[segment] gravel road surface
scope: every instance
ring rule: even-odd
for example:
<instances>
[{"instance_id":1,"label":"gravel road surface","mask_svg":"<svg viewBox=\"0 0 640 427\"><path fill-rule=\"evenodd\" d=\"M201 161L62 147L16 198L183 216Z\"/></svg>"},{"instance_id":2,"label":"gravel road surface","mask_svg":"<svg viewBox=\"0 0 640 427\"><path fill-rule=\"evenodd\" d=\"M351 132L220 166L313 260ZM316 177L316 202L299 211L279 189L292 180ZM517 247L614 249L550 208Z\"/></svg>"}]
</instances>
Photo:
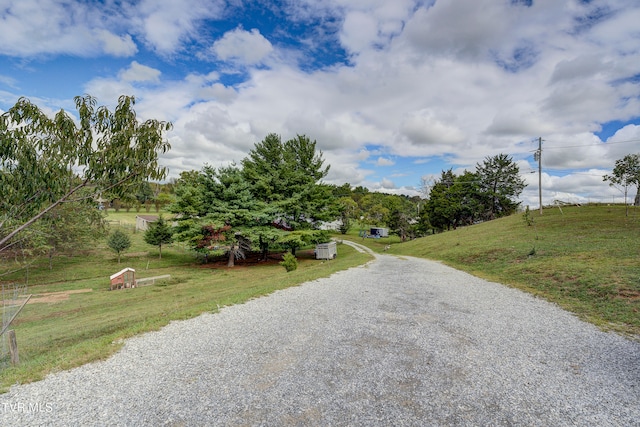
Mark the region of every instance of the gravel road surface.
<instances>
[{"instance_id":1,"label":"gravel road surface","mask_svg":"<svg viewBox=\"0 0 640 427\"><path fill-rule=\"evenodd\" d=\"M318 280L186 321L174 322L161 330L128 340L122 350L107 360L51 375L37 383L13 386L9 392L0 396L0 426L64 425L69 426L208 426L213 425L328 426L640 426L640 343L601 331L553 305L516 290L482 280L431 261L380 255L371 263Z\"/></svg>"}]
</instances>

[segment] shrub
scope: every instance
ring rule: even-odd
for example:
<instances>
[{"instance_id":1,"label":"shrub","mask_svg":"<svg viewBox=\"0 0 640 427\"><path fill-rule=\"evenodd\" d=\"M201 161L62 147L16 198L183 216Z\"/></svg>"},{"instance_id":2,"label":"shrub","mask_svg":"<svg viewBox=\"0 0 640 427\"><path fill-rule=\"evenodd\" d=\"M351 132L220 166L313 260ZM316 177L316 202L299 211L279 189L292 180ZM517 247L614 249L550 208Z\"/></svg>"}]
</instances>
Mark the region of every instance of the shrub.
<instances>
[{"instance_id":1,"label":"shrub","mask_svg":"<svg viewBox=\"0 0 640 427\"><path fill-rule=\"evenodd\" d=\"M287 272L290 272L296 270L298 266L297 258L292 254L288 252L283 257L283 261L279 263L285 268Z\"/></svg>"},{"instance_id":2,"label":"shrub","mask_svg":"<svg viewBox=\"0 0 640 427\"><path fill-rule=\"evenodd\" d=\"M527 205L523 215L524 222L528 225L526 226L532 226L534 223L534 219L532 215L528 205Z\"/></svg>"}]
</instances>

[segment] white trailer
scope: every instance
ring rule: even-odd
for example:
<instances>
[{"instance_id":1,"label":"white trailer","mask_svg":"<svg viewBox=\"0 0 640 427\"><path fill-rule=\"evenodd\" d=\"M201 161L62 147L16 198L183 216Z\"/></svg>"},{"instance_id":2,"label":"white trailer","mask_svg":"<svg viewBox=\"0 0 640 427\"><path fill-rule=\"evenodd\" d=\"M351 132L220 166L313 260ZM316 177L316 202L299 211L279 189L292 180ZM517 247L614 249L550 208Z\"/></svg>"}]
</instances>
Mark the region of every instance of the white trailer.
<instances>
[{"instance_id":1,"label":"white trailer","mask_svg":"<svg viewBox=\"0 0 640 427\"><path fill-rule=\"evenodd\" d=\"M330 242L318 244L316 245L315 254L316 259L333 259L337 257L337 246L335 241Z\"/></svg>"}]
</instances>

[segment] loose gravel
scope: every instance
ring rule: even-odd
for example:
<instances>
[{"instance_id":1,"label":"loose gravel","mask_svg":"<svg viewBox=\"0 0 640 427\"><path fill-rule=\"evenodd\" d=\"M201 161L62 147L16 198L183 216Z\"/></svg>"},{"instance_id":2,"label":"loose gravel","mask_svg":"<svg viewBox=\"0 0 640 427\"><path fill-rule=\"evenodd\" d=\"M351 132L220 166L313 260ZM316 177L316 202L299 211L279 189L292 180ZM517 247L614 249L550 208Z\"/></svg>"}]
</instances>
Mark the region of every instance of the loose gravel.
<instances>
[{"instance_id":1,"label":"loose gravel","mask_svg":"<svg viewBox=\"0 0 640 427\"><path fill-rule=\"evenodd\" d=\"M290 426L455 426L640 426L640 343L598 329L555 306L517 290L482 280L428 260L380 255L369 264L209 314L171 324L161 330L127 340L122 350L108 360L53 374L39 382L14 386L0 398L0 426L66 425L182 426L239 425Z\"/></svg>"}]
</instances>

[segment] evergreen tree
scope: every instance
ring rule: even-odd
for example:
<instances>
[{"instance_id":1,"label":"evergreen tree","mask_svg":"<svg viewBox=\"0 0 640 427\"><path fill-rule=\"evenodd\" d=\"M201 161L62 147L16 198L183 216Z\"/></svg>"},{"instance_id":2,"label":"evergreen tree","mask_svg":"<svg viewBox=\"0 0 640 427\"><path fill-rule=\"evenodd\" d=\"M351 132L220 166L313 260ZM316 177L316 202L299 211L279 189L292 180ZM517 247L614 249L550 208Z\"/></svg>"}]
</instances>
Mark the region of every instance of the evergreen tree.
<instances>
[{"instance_id":1,"label":"evergreen tree","mask_svg":"<svg viewBox=\"0 0 640 427\"><path fill-rule=\"evenodd\" d=\"M175 186L176 200L168 209L176 215L178 225L177 239L189 242L195 249L207 252L213 248L225 248L229 257L229 265L233 267L234 259L244 256L246 251L259 247L264 260L271 245L278 244L294 249L300 245L313 239L296 235L286 238L293 230L315 230L318 221L336 218L337 214L333 201L332 187L319 181L327 175L329 167L323 167L322 153L316 152L316 142L311 142L306 136L299 136L283 143L278 135L270 134L250 152L242 162L242 168L235 165L215 169L207 165L202 171L183 173Z\"/></svg>"},{"instance_id":2,"label":"evergreen tree","mask_svg":"<svg viewBox=\"0 0 640 427\"><path fill-rule=\"evenodd\" d=\"M144 234L144 239L146 243L154 246L158 246L159 250L159 258L162 258L162 245L169 244L173 241L173 235L174 231L172 226L167 222L164 219L162 215L160 215L157 221L150 223Z\"/></svg>"},{"instance_id":3,"label":"evergreen tree","mask_svg":"<svg viewBox=\"0 0 640 427\"><path fill-rule=\"evenodd\" d=\"M485 207L484 218L489 220L508 215L514 213L519 203L515 200L521 193L525 186L524 181L519 175L519 168L512 159L505 154L500 154L493 157L486 157L482 164L476 164L476 172L479 186L478 191L483 195Z\"/></svg>"},{"instance_id":4,"label":"evergreen tree","mask_svg":"<svg viewBox=\"0 0 640 427\"><path fill-rule=\"evenodd\" d=\"M264 140L256 145L242 162L242 172L245 179L249 184L251 192L256 199L266 204L273 220L291 229L314 228L318 221L332 219L337 216L330 187L319 182L328 174L329 166L323 167L322 152L316 151L316 143L305 136L299 135L295 138L282 143L280 136L270 133Z\"/></svg>"},{"instance_id":5,"label":"evergreen tree","mask_svg":"<svg viewBox=\"0 0 640 427\"><path fill-rule=\"evenodd\" d=\"M455 226L466 225L470 225L482 219L483 208L483 198L479 186L478 178L477 174L465 170L462 175L456 176L454 184L450 188L451 198L459 206L455 209L454 222Z\"/></svg>"},{"instance_id":6,"label":"evergreen tree","mask_svg":"<svg viewBox=\"0 0 640 427\"><path fill-rule=\"evenodd\" d=\"M199 172L183 173L176 184L176 202L170 206L169 210L177 215L178 229L177 238L182 241L187 241L194 249L206 253L215 248L226 247L229 258L229 266L233 266L235 258L243 258L246 251L251 249L251 242L259 246L266 258L269 244L273 242L271 227L272 218L266 211L266 204L256 199L250 190L250 186L239 168L235 165L215 169L207 165Z\"/></svg>"},{"instance_id":7,"label":"evergreen tree","mask_svg":"<svg viewBox=\"0 0 640 427\"><path fill-rule=\"evenodd\" d=\"M452 227L456 227L456 220L460 206L459 200L451 189L455 185L456 176L451 169L442 172L440 180L434 183L431 188L428 200L425 207L426 212L428 212L428 217L430 225L433 229L438 230L450 229Z\"/></svg>"}]
</instances>

